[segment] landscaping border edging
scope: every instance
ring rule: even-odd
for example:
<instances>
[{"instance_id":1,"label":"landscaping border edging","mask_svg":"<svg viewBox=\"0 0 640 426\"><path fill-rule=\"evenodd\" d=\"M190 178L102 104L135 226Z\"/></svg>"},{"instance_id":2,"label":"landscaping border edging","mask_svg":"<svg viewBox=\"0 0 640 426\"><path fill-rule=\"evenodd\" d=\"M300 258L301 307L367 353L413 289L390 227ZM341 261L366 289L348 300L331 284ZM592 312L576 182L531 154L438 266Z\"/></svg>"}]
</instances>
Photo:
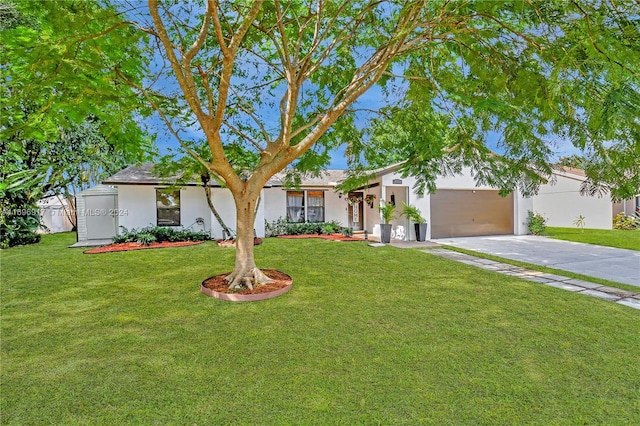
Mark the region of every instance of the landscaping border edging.
<instances>
[{"instance_id":1,"label":"landscaping border edging","mask_svg":"<svg viewBox=\"0 0 640 426\"><path fill-rule=\"evenodd\" d=\"M213 276L205 279L201 284L201 292L206 295L215 298L222 300L234 302L248 302L264 300L277 297L287 292L292 288L293 280L285 287L271 292L252 294L239 294L218 292L205 287L204 283Z\"/></svg>"}]
</instances>

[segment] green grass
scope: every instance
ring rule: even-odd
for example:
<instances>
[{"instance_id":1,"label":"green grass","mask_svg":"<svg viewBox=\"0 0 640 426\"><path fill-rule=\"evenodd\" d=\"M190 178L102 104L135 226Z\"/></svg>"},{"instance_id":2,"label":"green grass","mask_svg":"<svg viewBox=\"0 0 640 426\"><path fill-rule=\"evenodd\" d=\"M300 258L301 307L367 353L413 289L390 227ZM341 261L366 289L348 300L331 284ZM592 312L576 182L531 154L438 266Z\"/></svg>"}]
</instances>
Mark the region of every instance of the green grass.
<instances>
[{"instance_id":1,"label":"green grass","mask_svg":"<svg viewBox=\"0 0 640 426\"><path fill-rule=\"evenodd\" d=\"M284 270L295 279L292 291L272 300L246 304L223 302L199 293L201 279L232 269L234 249L222 249L211 243L182 248L90 255L64 247L74 241L71 234L44 236L42 244L2 251L1 423L6 424L201 424L409 424L459 425L496 424L640 424L640 316L635 309L475 268L416 251L319 240L268 239L255 249L259 265Z\"/></svg>"},{"instance_id":2,"label":"green grass","mask_svg":"<svg viewBox=\"0 0 640 426\"><path fill-rule=\"evenodd\" d=\"M591 229L584 228L584 232L578 228L547 227L543 235L553 238L563 240L585 243L640 251L640 230L613 230Z\"/></svg>"}]
</instances>

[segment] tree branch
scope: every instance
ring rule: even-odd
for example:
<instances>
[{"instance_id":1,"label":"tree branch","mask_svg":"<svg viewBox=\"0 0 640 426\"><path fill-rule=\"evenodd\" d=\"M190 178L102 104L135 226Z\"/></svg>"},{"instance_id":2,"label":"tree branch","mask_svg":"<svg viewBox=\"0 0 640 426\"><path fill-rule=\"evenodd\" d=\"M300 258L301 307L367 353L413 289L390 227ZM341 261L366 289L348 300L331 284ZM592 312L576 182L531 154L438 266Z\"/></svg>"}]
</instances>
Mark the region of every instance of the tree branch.
<instances>
[{"instance_id":1,"label":"tree branch","mask_svg":"<svg viewBox=\"0 0 640 426\"><path fill-rule=\"evenodd\" d=\"M202 26L200 30L196 39L190 48L184 53L183 58L183 66L188 66L194 57L200 50L204 44L208 35L208 30L210 23L210 8L212 5L210 1L207 1L205 13Z\"/></svg>"},{"instance_id":2,"label":"tree branch","mask_svg":"<svg viewBox=\"0 0 640 426\"><path fill-rule=\"evenodd\" d=\"M228 127L235 133L252 144L259 152L261 152L265 150L260 146L258 142L244 132L239 129L226 120L222 123Z\"/></svg>"},{"instance_id":3,"label":"tree branch","mask_svg":"<svg viewBox=\"0 0 640 426\"><path fill-rule=\"evenodd\" d=\"M284 29L282 12L280 8L280 4L279 0L274 0L274 5L276 13L277 20L276 24L282 41L282 45L284 60L283 64L286 70L288 75L291 70L292 62L288 46L288 38ZM295 64L295 58L293 58L294 62Z\"/></svg>"}]
</instances>

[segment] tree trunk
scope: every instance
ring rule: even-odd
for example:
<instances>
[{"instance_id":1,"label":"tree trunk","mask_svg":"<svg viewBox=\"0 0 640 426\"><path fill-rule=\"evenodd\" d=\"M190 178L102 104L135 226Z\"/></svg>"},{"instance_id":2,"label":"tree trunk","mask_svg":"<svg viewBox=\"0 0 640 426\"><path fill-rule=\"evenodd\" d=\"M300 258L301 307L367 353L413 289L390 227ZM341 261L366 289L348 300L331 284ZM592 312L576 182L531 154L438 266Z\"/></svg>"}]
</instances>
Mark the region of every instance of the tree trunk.
<instances>
[{"instance_id":1,"label":"tree trunk","mask_svg":"<svg viewBox=\"0 0 640 426\"><path fill-rule=\"evenodd\" d=\"M214 205L212 201L211 189L206 182L203 186L205 191L206 199L209 207L211 211L223 230L223 239L232 238L232 231L226 226Z\"/></svg>"},{"instance_id":2,"label":"tree trunk","mask_svg":"<svg viewBox=\"0 0 640 426\"><path fill-rule=\"evenodd\" d=\"M211 211L223 230L223 234L222 236L225 241L228 238L232 238L232 231L226 226L214 205L212 201L211 187L209 185L211 178L208 174L204 174L200 176L205 193L207 202L209 207Z\"/></svg>"},{"instance_id":3,"label":"tree trunk","mask_svg":"<svg viewBox=\"0 0 640 426\"><path fill-rule=\"evenodd\" d=\"M257 196L250 196L234 197L236 205L236 246L235 267L233 272L227 276L226 280L229 282L229 288L244 285L251 289L256 285L273 282L261 271L256 267L254 256L254 228L255 210L257 202Z\"/></svg>"},{"instance_id":4,"label":"tree trunk","mask_svg":"<svg viewBox=\"0 0 640 426\"><path fill-rule=\"evenodd\" d=\"M71 224L72 226L72 232L76 232L77 230L76 212L75 203L75 198L69 194L62 198L58 195L58 199L61 203L63 207L63 211L65 215ZM66 200L67 204L63 203L63 199Z\"/></svg>"}]
</instances>

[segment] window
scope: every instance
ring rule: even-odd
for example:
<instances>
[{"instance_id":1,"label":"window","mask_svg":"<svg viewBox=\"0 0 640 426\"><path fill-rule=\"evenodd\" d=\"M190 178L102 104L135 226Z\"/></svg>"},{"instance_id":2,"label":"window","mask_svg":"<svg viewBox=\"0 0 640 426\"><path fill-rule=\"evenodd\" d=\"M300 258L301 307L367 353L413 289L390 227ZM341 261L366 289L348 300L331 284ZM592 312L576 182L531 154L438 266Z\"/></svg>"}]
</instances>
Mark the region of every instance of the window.
<instances>
[{"instance_id":1,"label":"window","mask_svg":"<svg viewBox=\"0 0 640 426\"><path fill-rule=\"evenodd\" d=\"M313 191L287 191L287 220L290 222L324 222L325 217L324 212L324 191Z\"/></svg>"},{"instance_id":2,"label":"window","mask_svg":"<svg viewBox=\"0 0 640 426\"><path fill-rule=\"evenodd\" d=\"M157 226L180 226L180 190L169 191L161 189L156 189L157 220Z\"/></svg>"},{"instance_id":3,"label":"window","mask_svg":"<svg viewBox=\"0 0 640 426\"><path fill-rule=\"evenodd\" d=\"M304 207L304 191L287 191L287 220L290 222L305 222Z\"/></svg>"},{"instance_id":4,"label":"window","mask_svg":"<svg viewBox=\"0 0 640 426\"><path fill-rule=\"evenodd\" d=\"M324 191L307 191L307 199L308 203L307 212L307 221L312 222L324 222Z\"/></svg>"}]
</instances>

